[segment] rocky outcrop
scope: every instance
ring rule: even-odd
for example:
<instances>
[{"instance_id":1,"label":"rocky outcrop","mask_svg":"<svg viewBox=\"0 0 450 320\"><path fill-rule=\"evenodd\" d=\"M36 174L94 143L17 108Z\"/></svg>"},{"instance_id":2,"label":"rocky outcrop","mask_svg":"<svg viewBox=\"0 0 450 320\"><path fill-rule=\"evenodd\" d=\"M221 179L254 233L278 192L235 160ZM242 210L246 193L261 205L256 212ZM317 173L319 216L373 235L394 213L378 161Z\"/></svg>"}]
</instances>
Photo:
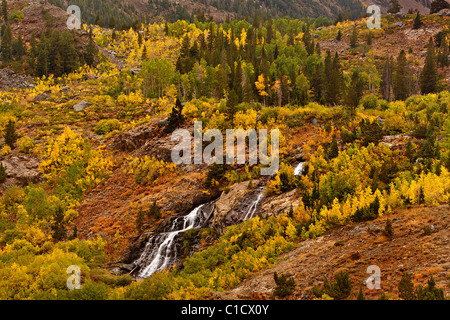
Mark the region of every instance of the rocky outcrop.
<instances>
[{"instance_id":1,"label":"rocky outcrop","mask_svg":"<svg viewBox=\"0 0 450 320\"><path fill-rule=\"evenodd\" d=\"M290 210L291 206L294 208L299 205L299 196L296 189L276 196L266 197L262 202L260 211L260 215L263 217L280 214L284 212L286 213Z\"/></svg>"},{"instance_id":2,"label":"rocky outcrop","mask_svg":"<svg viewBox=\"0 0 450 320\"><path fill-rule=\"evenodd\" d=\"M157 134L155 126L146 124L144 124L126 132L122 133L115 137L113 139L110 143L109 146L115 149L122 151L133 151L139 148L145 144L147 140L151 138Z\"/></svg>"},{"instance_id":3,"label":"rocky outcrop","mask_svg":"<svg viewBox=\"0 0 450 320\"><path fill-rule=\"evenodd\" d=\"M33 80L29 77L25 75L16 73L9 69L4 68L0 70L0 91L6 91L10 89L25 89L34 87Z\"/></svg>"},{"instance_id":4,"label":"rocky outcrop","mask_svg":"<svg viewBox=\"0 0 450 320\"><path fill-rule=\"evenodd\" d=\"M0 161L6 169L7 179L2 185L3 190L11 186L16 185L26 186L30 183L38 183L43 181L43 175L38 169L40 163L38 159L29 156L23 155L10 155Z\"/></svg>"},{"instance_id":5,"label":"rocky outcrop","mask_svg":"<svg viewBox=\"0 0 450 320\"><path fill-rule=\"evenodd\" d=\"M444 9L440 10L440 11L436 13L436 16L450 16L450 9Z\"/></svg>"},{"instance_id":6,"label":"rocky outcrop","mask_svg":"<svg viewBox=\"0 0 450 320\"><path fill-rule=\"evenodd\" d=\"M246 181L239 183L237 183L230 187L229 191L224 191L220 197L215 203L215 208L209 221L209 225L220 233L224 231L226 227L243 221L247 213L254 210L254 214L257 214L263 194L262 186L264 182L257 180L252 181Z\"/></svg>"}]
</instances>

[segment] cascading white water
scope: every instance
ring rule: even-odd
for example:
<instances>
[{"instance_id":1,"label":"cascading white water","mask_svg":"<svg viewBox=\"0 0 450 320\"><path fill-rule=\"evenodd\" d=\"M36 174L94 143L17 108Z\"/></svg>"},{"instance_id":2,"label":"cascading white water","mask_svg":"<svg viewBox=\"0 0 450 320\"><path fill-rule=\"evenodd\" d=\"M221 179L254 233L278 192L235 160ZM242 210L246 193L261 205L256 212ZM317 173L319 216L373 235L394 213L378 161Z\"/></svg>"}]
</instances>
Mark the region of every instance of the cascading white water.
<instances>
[{"instance_id":1,"label":"cascading white water","mask_svg":"<svg viewBox=\"0 0 450 320\"><path fill-rule=\"evenodd\" d=\"M179 234L191 229L200 227L203 221L202 207L205 205L200 205L193 210L186 216L175 219L171 227L171 231L161 233L151 236L147 243L143 252L140 257L135 263L137 265L144 265L146 266L139 271L138 276L143 278L151 276L154 272L159 271L175 263L177 258L177 251L175 238Z\"/></svg>"},{"instance_id":2,"label":"cascading white water","mask_svg":"<svg viewBox=\"0 0 450 320\"><path fill-rule=\"evenodd\" d=\"M246 213L243 219L245 222L245 220L253 218L257 210L258 206L264 197L263 188L259 188L259 193L257 197L252 203Z\"/></svg>"},{"instance_id":3,"label":"cascading white water","mask_svg":"<svg viewBox=\"0 0 450 320\"><path fill-rule=\"evenodd\" d=\"M304 164L305 163L301 162L295 167L294 171L294 175L297 176L298 176L302 175Z\"/></svg>"}]
</instances>

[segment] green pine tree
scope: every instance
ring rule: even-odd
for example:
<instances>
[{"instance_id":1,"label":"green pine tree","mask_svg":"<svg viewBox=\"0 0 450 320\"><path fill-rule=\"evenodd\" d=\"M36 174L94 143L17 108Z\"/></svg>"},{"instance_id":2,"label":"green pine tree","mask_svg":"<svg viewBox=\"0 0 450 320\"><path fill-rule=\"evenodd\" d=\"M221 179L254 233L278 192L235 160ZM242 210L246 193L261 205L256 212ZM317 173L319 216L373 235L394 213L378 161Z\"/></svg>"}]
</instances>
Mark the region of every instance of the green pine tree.
<instances>
[{"instance_id":1,"label":"green pine tree","mask_svg":"<svg viewBox=\"0 0 450 320\"><path fill-rule=\"evenodd\" d=\"M11 120L9 120L7 126L6 124L5 132L4 136L5 142L11 149L14 149L15 148L15 144L18 138L15 129L15 125L13 121Z\"/></svg>"},{"instance_id":2,"label":"green pine tree","mask_svg":"<svg viewBox=\"0 0 450 320\"><path fill-rule=\"evenodd\" d=\"M1 55L3 62L7 62L11 61L13 57L12 52L12 32L10 27L8 23L4 29L1 44Z\"/></svg>"},{"instance_id":3,"label":"green pine tree","mask_svg":"<svg viewBox=\"0 0 450 320\"><path fill-rule=\"evenodd\" d=\"M356 28L357 27L354 27L352 33L350 37L350 47L352 48L356 48L358 40L358 32Z\"/></svg>"},{"instance_id":4,"label":"green pine tree","mask_svg":"<svg viewBox=\"0 0 450 320\"><path fill-rule=\"evenodd\" d=\"M420 75L420 87L422 94L425 94L437 92L438 88L438 72L436 62L436 58L433 40L430 36L427 50L427 54L424 66Z\"/></svg>"},{"instance_id":5,"label":"green pine tree","mask_svg":"<svg viewBox=\"0 0 450 320\"><path fill-rule=\"evenodd\" d=\"M417 12L412 28L413 29L419 29L423 24L423 22L421 20L420 14L421 13Z\"/></svg>"},{"instance_id":6,"label":"green pine tree","mask_svg":"<svg viewBox=\"0 0 450 320\"><path fill-rule=\"evenodd\" d=\"M2 0L2 16L5 24L9 23L8 22L8 7L7 2L6 0Z\"/></svg>"},{"instance_id":7,"label":"green pine tree","mask_svg":"<svg viewBox=\"0 0 450 320\"><path fill-rule=\"evenodd\" d=\"M397 100L405 100L409 95L410 88L408 79L410 78L410 70L408 66L408 62L406 58L406 54L404 50L401 50L398 57L394 72L393 79L393 88L394 98Z\"/></svg>"},{"instance_id":8,"label":"green pine tree","mask_svg":"<svg viewBox=\"0 0 450 320\"><path fill-rule=\"evenodd\" d=\"M176 130L177 127L184 122L184 117L182 113L183 106L182 106L181 102L178 97L176 100L175 106L173 108L168 120L168 123L164 129L164 132L169 133L171 133Z\"/></svg>"}]
</instances>

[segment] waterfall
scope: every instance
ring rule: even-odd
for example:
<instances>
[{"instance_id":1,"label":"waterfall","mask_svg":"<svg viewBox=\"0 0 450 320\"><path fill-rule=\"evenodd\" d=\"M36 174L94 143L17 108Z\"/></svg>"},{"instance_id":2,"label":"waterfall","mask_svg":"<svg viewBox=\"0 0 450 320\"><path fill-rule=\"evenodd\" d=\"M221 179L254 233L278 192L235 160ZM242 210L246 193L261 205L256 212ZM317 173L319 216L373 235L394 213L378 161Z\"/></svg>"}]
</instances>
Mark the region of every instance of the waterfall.
<instances>
[{"instance_id":1,"label":"waterfall","mask_svg":"<svg viewBox=\"0 0 450 320\"><path fill-rule=\"evenodd\" d=\"M138 267L142 267L138 274L138 276L143 278L151 276L154 272L162 270L167 267L177 263L177 253L176 236L188 230L201 227L202 224L205 218L202 211L204 205L200 205L193 210L186 216L176 218L170 227L170 231L152 235L149 239L140 258L133 263Z\"/></svg>"},{"instance_id":2,"label":"waterfall","mask_svg":"<svg viewBox=\"0 0 450 320\"><path fill-rule=\"evenodd\" d=\"M243 219L245 222L245 220L253 218L257 210L259 205L264 197L263 188L259 188L259 192L257 198L252 202L247 211Z\"/></svg>"},{"instance_id":3,"label":"waterfall","mask_svg":"<svg viewBox=\"0 0 450 320\"><path fill-rule=\"evenodd\" d=\"M302 175L304 164L305 163L301 162L295 167L294 171L294 175L297 176L298 176Z\"/></svg>"}]
</instances>

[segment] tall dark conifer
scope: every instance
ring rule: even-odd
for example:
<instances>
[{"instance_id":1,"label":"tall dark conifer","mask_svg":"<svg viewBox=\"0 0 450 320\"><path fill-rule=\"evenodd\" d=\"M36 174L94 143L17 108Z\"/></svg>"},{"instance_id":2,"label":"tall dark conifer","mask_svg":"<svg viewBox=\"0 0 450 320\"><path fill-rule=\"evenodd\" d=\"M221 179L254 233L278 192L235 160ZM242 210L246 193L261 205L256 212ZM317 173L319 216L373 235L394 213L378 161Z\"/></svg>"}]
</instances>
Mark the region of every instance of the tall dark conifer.
<instances>
[{"instance_id":1,"label":"tall dark conifer","mask_svg":"<svg viewBox=\"0 0 450 320\"><path fill-rule=\"evenodd\" d=\"M410 80L409 82L410 76L410 69L409 69L405 51L401 50L397 59L393 77L393 92L395 100L404 100L409 96L410 88L409 90Z\"/></svg>"},{"instance_id":2,"label":"tall dark conifer","mask_svg":"<svg viewBox=\"0 0 450 320\"><path fill-rule=\"evenodd\" d=\"M433 40L430 36L430 39L428 45L426 58L424 66L420 75L420 87L422 94L426 94L436 92L438 89L438 73L436 63L436 58Z\"/></svg>"}]
</instances>

